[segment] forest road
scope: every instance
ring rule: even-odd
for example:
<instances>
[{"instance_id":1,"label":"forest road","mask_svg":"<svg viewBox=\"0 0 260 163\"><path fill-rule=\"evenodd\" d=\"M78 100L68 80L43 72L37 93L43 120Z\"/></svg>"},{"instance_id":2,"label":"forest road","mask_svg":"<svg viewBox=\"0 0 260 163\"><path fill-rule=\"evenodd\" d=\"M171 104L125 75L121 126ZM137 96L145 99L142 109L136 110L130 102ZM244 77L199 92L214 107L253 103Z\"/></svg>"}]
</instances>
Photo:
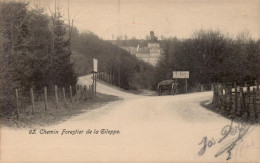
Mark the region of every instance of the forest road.
<instances>
[{"instance_id":1,"label":"forest road","mask_svg":"<svg viewBox=\"0 0 260 163\"><path fill-rule=\"evenodd\" d=\"M215 113L208 110L201 106L201 102L211 102L213 92L206 92L194 93L171 96L153 96L135 95L122 90L113 86L106 85L101 82L97 82L97 91L104 94L114 95L122 98L122 100L111 102L105 105L73 117L62 123L42 128L36 128L36 134L29 134L30 129L12 129L4 127L1 128L1 149L0 154L1 162L110 162L225 162L229 155L228 150L226 152L227 143L234 143L234 148L229 150L231 154L231 158L229 162L260 162L260 129L259 125L253 125L249 126L234 122L231 127L237 130L227 136L222 142L217 142L224 136L223 134L228 133L231 121ZM78 84L87 85L92 83L91 75L79 78ZM58 134L39 134L43 129L47 131L58 131ZM225 151L217 157L215 157L220 150ZM202 156L197 155L200 151ZM241 138L242 132L245 133Z\"/></svg>"}]
</instances>

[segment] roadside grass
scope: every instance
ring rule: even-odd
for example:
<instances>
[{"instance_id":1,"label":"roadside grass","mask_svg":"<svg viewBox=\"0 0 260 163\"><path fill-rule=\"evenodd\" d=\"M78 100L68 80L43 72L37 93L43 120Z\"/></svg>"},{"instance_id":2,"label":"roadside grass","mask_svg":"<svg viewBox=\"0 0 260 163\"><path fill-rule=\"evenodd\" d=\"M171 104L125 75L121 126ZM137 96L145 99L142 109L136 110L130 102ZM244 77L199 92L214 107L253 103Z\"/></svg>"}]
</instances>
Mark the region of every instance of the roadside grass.
<instances>
[{"instance_id":1,"label":"roadside grass","mask_svg":"<svg viewBox=\"0 0 260 163\"><path fill-rule=\"evenodd\" d=\"M35 113L36 114L32 115L30 110L30 106L29 106L23 110L20 114L20 118L19 122L16 118L15 114L14 114L7 116L3 116L3 114L0 118L0 125L6 126L10 128L25 128L40 127L57 124L61 123L69 119L70 117L79 115L88 111L104 105L108 103L113 101L122 100L122 99L116 96L101 94L102 93L97 93L97 97L92 99L82 100L75 100L71 103L72 102L67 102L66 106L64 103L60 103L58 108L56 108L52 101L48 102L49 107L48 111L44 111L44 109L36 109ZM44 103L43 102L37 104L37 108L44 108Z\"/></svg>"},{"instance_id":2,"label":"roadside grass","mask_svg":"<svg viewBox=\"0 0 260 163\"><path fill-rule=\"evenodd\" d=\"M259 117L256 121L253 116L247 116L246 112L241 115L234 114L234 113L230 111L231 112L228 112L223 109L219 109L214 106L213 103L208 100L205 101L203 101L199 104L203 107L218 114L219 114L224 117L228 119L232 120L236 122L242 122L250 124L258 124L259 126L260 122L260 118Z\"/></svg>"}]
</instances>

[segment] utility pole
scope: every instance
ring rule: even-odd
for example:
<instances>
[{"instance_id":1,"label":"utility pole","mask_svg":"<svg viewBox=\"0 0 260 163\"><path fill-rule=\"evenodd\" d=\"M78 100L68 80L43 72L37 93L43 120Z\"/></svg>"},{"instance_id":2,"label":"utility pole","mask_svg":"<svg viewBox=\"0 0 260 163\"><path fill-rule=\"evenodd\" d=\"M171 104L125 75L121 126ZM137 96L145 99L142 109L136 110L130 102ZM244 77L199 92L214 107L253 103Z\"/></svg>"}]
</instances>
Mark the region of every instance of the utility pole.
<instances>
[{"instance_id":1,"label":"utility pole","mask_svg":"<svg viewBox=\"0 0 260 163\"><path fill-rule=\"evenodd\" d=\"M121 25L120 12L120 0L118 0L118 12L117 10L118 18L118 27L117 32L118 38L121 38Z\"/></svg>"},{"instance_id":2,"label":"utility pole","mask_svg":"<svg viewBox=\"0 0 260 163\"><path fill-rule=\"evenodd\" d=\"M56 2L57 4L56 0L55 1L55 15L54 15L56 18L56 4L57 6Z\"/></svg>"},{"instance_id":3,"label":"utility pole","mask_svg":"<svg viewBox=\"0 0 260 163\"><path fill-rule=\"evenodd\" d=\"M70 5L69 0L68 1L68 22L69 30L68 28L69 32L69 52L71 49L71 30L70 17L70 7L69 3Z\"/></svg>"}]
</instances>

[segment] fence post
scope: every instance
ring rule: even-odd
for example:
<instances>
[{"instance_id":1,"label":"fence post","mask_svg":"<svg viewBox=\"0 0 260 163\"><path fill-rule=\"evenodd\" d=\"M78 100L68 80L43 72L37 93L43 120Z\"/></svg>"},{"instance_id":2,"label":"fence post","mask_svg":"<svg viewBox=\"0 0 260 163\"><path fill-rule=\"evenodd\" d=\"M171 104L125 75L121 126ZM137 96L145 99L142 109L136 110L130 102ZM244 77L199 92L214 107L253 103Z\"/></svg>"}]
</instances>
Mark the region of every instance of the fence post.
<instances>
[{"instance_id":1,"label":"fence post","mask_svg":"<svg viewBox=\"0 0 260 163\"><path fill-rule=\"evenodd\" d=\"M106 70L105 75L105 82L108 83L108 72Z\"/></svg>"},{"instance_id":2,"label":"fence post","mask_svg":"<svg viewBox=\"0 0 260 163\"><path fill-rule=\"evenodd\" d=\"M89 90L89 98L92 99L92 97L91 93L92 93L91 89L91 85L88 86Z\"/></svg>"},{"instance_id":3,"label":"fence post","mask_svg":"<svg viewBox=\"0 0 260 163\"><path fill-rule=\"evenodd\" d=\"M92 96L94 99L94 85L93 84L91 85L92 89Z\"/></svg>"},{"instance_id":4,"label":"fence post","mask_svg":"<svg viewBox=\"0 0 260 163\"><path fill-rule=\"evenodd\" d=\"M213 95L214 93L213 98L215 107L218 107L218 94L217 90L218 92L217 88L217 84L214 84L214 88Z\"/></svg>"},{"instance_id":5,"label":"fence post","mask_svg":"<svg viewBox=\"0 0 260 163\"><path fill-rule=\"evenodd\" d=\"M224 109L226 112L227 108L227 98L226 100L227 96L227 88L225 86L224 91L225 91L224 98Z\"/></svg>"},{"instance_id":6,"label":"fence post","mask_svg":"<svg viewBox=\"0 0 260 163\"><path fill-rule=\"evenodd\" d=\"M176 90L175 94L178 94L178 86L176 84ZM177 84L177 79L175 79L175 83Z\"/></svg>"},{"instance_id":7,"label":"fence post","mask_svg":"<svg viewBox=\"0 0 260 163\"><path fill-rule=\"evenodd\" d=\"M223 96L224 98L223 93L223 89L224 91L223 86L221 83L219 90L220 88L220 110L223 104Z\"/></svg>"},{"instance_id":8,"label":"fence post","mask_svg":"<svg viewBox=\"0 0 260 163\"><path fill-rule=\"evenodd\" d=\"M84 93L84 89L83 91L84 88L81 84L80 86L80 99L83 100L84 96L83 97Z\"/></svg>"},{"instance_id":9,"label":"fence post","mask_svg":"<svg viewBox=\"0 0 260 163\"><path fill-rule=\"evenodd\" d=\"M250 86L247 86L247 91L250 92Z\"/></svg>"},{"instance_id":10,"label":"fence post","mask_svg":"<svg viewBox=\"0 0 260 163\"><path fill-rule=\"evenodd\" d=\"M255 80L256 89L259 90L259 86L257 80Z\"/></svg>"},{"instance_id":11,"label":"fence post","mask_svg":"<svg viewBox=\"0 0 260 163\"><path fill-rule=\"evenodd\" d=\"M219 108L219 99L220 98L219 94L220 96L219 91L219 84L216 84L215 89L216 87L216 105L218 110Z\"/></svg>"},{"instance_id":12,"label":"fence post","mask_svg":"<svg viewBox=\"0 0 260 163\"><path fill-rule=\"evenodd\" d=\"M245 81L244 86L247 87L247 82L246 83Z\"/></svg>"},{"instance_id":13,"label":"fence post","mask_svg":"<svg viewBox=\"0 0 260 163\"><path fill-rule=\"evenodd\" d=\"M231 111L232 109L232 87L228 87L229 91L228 90L229 94L229 106L228 110Z\"/></svg>"},{"instance_id":14,"label":"fence post","mask_svg":"<svg viewBox=\"0 0 260 163\"><path fill-rule=\"evenodd\" d=\"M234 83L235 93L235 107L234 111L236 115L237 113L237 107L238 103L237 105L238 101L237 94L238 92L236 82Z\"/></svg>"},{"instance_id":15,"label":"fence post","mask_svg":"<svg viewBox=\"0 0 260 163\"><path fill-rule=\"evenodd\" d=\"M247 93L248 101L246 105L246 110L248 114L248 117L250 117L250 101L251 97L250 92L250 86L247 86Z\"/></svg>"},{"instance_id":16,"label":"fence post","mask_svg":"<svg viewBox=\"0 0 260 163\"><path fill-rule=\"evenodd\" d=\"M115 74L114 70L112 74L113 78L113 85L115 85Z\"/></svg>"},{"instance_id":17,"label":"fence post","mask_svg":"<svg viewBox=\"0 0 260 163\"><path fill-rule=\"evenodd\" d=\"M84 90L83 88L84 94L84 100L87 100L87 88L85 84L84 86Z\"/></svg>"},{"instance_id":18,"label":"fence post","mask_svg":"<svg viewBox=\"0 0 260 163\"><path fill-rule=\"evenodd\" d=\"M17 120L19 121L20 120L19 109L19 102L18 99L19 101L18 97L19 99L18 93L18 89L15 89L16 97L16 110Z\"/></svg>"},{"instance_id":19,"label":"fence post","mask_svg":"<svg viewBox=\"0 0 260 163\"><path fill-rule=\"evenodd\" d=\"M63 96L65 105L66 105L66 99L65 88L64 87L62 88L63 92Z\"/></svg>"},{"instance_id":20,"label":"fence post","mask_svg":"<svg viewBox=\"0 0 260 163\"><path fill-rule=\"evenodd\" d=\"M76 95L75 93L76 97L76 100L78 100L78 87L77 83L75 89L76 93L75 91Z\"/></svg>"},{"instance_id":21,"label":"fence post","mask_svg":"<svg viewBox=\"0 0 260 163\"><path fill-rule=\"evenodd\" d=\"M33 88L30 88L31 97L32 107L32 113L34 116L35 112L35 108L34 95Z\"/></svg>"},{"instance_id":22,"label":"fence post","mask_svg":"<svg viewBox=\"0 0 260 163\"><path fill-rule=\"evenodd\" d=\"M187 79L185 79L185 90L187 94L188 92L188 86Z\"/></svg>"},{"instance_id":23,"label":"fence post","mask_svg":"<svg viewBox=\"0 0 260 163\"><path fill-rule=\"evenodd\" d=\"M203 92L204 91L203 86L204 85L200 84L200 91Z\"/></svg>"},{"instance_id":24,"label":"fence post","mask_svg":"<svg viewBox=\"0 0 260 163\"><path fill-rule=\"evenodd\" d=\"M92 83L91 88L91 98L94 98L94 87Z\"/></svg>"},{"instance_id":25,"label":"fence post","mask_svg":"<svg viewBox=\"0 0 260 163\"><path fill-rule=\"evenodd\" d=\"M58 88L56 84L55 86L55 97L56 109L58 109Z\"/></svg>"},{"instance_id":26,"label":"fence post","mask_svg":"<svg viewBox=\"0 0 260 163\"><path fill-rule=\"evenodd\" d=\"M122 69L119 69L118 76L118 85L120 88L121 84L121 71L120 70Z\"/></svg>"},{"instance_id":27,"label":"fence post","mask_svg":"<svg viewBox=\"0 0 260 163\"><path fill-rule=\"evenodd\" d=\"M109 82L107 83L111 84L111 70L109 70Z\"/></svg>"},{"instance_id":28,"label":"fence post","mask_svg":"<svg viewBox=\"0 0 260 163\"><path fill-rule=\"evenodd\" d=\"M239 115L242 115L242 113L244 110L244 102L243 91L243 87L240 87L239 96L240 94L239 98L240 100L240 104Z\"/></svg>"},{"instance_id":29,"label":"fence post","mask_svg":"<svg viewBox=\"0 0 260 163\"><path fill-rule=\"evenodd\" d=\"M220 95L223 96L223 92L224 88L223 90L223 85L220 85Z\"/></svg>"},{"instance_id":30,"label":"fence post","mask_svg":"<svg viewBox=\"0 0 260 163\"><path fill-rule=\"evenodd\" d=\"M73 101L72 88L71 84L69 88L70 94L70 100L72 104Z\"/></svg>"},{"instance_id":31,"label":"fence post","mask_svg":"<svg viewBox=\"0 0 260 163\"><path fill-rule=\"evenodd\" d=\"M107 83L109 83L109 71L107 71Z\"/></svg>"},{"instance_id":32,"label":"fence post","mask_svg":"<svg viewBox=\"0 0 260 163\"><path fill-rule=\"evenodd\" d=\"M86 98L87 100L90 99L90 95L91 97L90 92L90 88L87 84L86 87Z\"/></svg>"},{"instance_id":33,"label":"fence post","mask_svg":"<svg viewBox=\"0 0 260 163\"><path fill-rule=\"evenodd\" d=\"M111 71L110 74L111 78L110 76L111 80L110 82L112 86L113 84L113 71Z\"/></svg>"},{"instance_id":34,"label":"fence post","mask_svg":"<svg viewBox=\"0 0 260 163\"><path fill-rule=\"evenodd\" d=\"M254 110L255 120L259 119L258 118L258 115L256 105L256 90L257 89L253 88L253 106Z\"/></svg>"},{"instance_id":35,"label":"fence post","mask_svg":"<svg viewBox=\"0 0 260 163\"><path fill-rule=\"evenodd\" d=\"M47 87L44 87L44 92L45 106L45 111L49 110L48 109L47 102L48 102L47 99Z\"/></svg>"},{"instance_id":36,"label":"fence post","mask_svg":"<svg viewBox=\"0 0 260 163\"><path fill-rule=\"evenodd\" d=\"M96 97L97 85L97 74L95 74L95 78L94 89L94 97Z\"/></svg>"},{"instance_id":37,"label":"fence post","mask_svg":"<svg viewBox=\"0 0 260 163\"><path fill-rule=\"evenodd\" d=\"M213 85L213 102L214 106L216 102L216 96L215 89L215 85Z\"/></svg>"},{"instance_id":38,"label":"fence post","mask_svg":"<svg viewBox=\"0 0 260 163\"><path fill-rule=\"evenodd\" d=\"M109 82L109 71L107 71L106 76L106 80L108 84Z\"/></svg>"},{"instance_id":39,"label":"fence post","mask_svg":"<svg viewBox=\"0 0 260 163\"><path fill-rule=\"evenodd\" d=\"M77 97L79 101L81 98L81 85L77 85L78 91L77 92L78 94Z\"/></svg>"},{"instance_id":40,"label":"fence post","mask_svg":"<svg viewBox=\"0 0 260 163\"><path fill-rule=\"evenodd\" d=\"M113 85L113 75L112 77L113 73L112 75L112 70L110 70L110 84Z\"/></svg>"}]
</instances>

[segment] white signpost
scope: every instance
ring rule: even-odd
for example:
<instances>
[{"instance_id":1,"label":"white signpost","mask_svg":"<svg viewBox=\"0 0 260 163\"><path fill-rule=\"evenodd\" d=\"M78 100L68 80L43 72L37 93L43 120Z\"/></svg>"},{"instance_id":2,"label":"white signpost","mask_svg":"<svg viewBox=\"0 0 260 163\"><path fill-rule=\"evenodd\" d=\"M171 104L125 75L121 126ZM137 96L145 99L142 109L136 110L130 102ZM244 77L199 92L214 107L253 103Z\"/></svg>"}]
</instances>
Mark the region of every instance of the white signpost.
<instances>
[{"instance_id":1,"label":"white signpost","mask_svg":"<svg viewBox=\"0 0 260 163\"><path fill-rule=\"evenodd\" d=\"M93 59L93 70L94 72L98 72L98 60L94 58Z\"/></svg>"},{"instance_id":2,"label":"white signpost","mask_svg":"<svg viewBox=\"0 0 260 163\"><path fill-rule=\"evenodd\" d=\"M189 71L173 71L173 78L178 79L188 79L189 77Z\"/></svg>"},{"instance_id":3,"label":"white signpost","mask_svg":"<svg viewBox=\"0 0 260 163\"><path fill-rule=\"evenodd\" d=\"M94 97L96 97L96 81L97 75L96 74L98 71L98 60L94 58L93 59L93 78L94 92Z\"/></svg>"},{"instance_id":4,"label":"white signpost","mask_svg":"<svg viewBox=\"0 0 260 163\"><path fill-rule=\"evenodd\" d=\"M173 71L173 80L174 78L176 83L177 83L177 79L185 79L185 88L187 94L188 90L187 91L188 86L187 79L189 79L189 71Z\"/></svg>"}]
</instances>

